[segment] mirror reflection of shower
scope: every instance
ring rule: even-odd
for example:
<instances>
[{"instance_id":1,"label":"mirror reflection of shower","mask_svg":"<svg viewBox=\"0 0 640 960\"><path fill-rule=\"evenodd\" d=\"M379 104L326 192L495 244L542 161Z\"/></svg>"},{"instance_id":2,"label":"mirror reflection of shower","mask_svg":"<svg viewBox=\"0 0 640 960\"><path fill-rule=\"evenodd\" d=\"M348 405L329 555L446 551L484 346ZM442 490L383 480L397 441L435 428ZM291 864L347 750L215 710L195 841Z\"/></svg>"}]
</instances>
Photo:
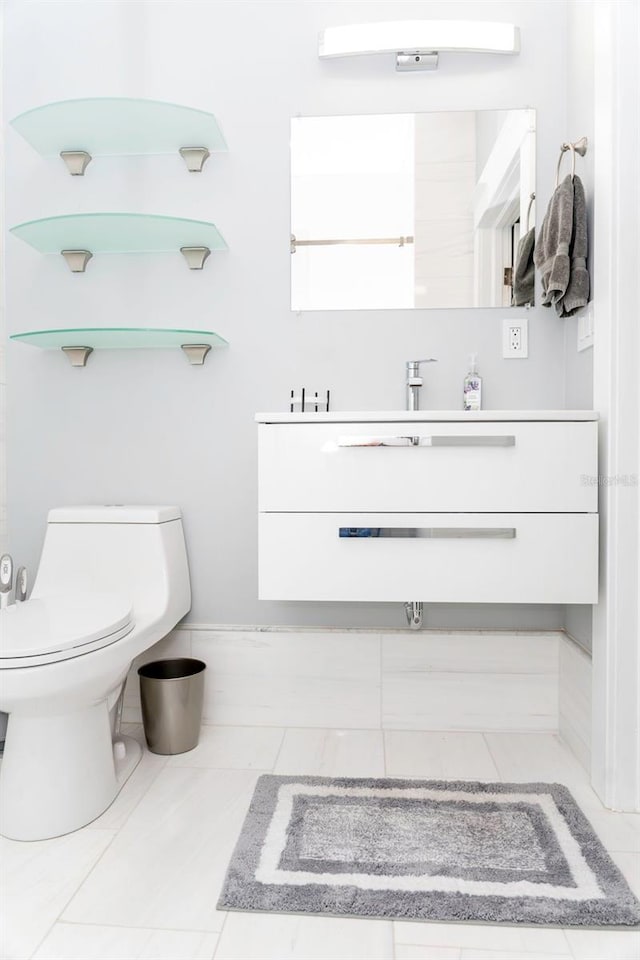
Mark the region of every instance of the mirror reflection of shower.
<instances>
[{"instance_id":1,"label":"mirror reflection of shower","mask_svg":"<svg viewBox=\"0 0 640 960\"><path fill-rule=\"evenodd\" d=\"M515 260L528 215L531 228L535 221L535 207L528 207L535 188L535 110L515 110L293 118L291 125L291 306L293 310L504 307L512 305Z\"/></svg>"}]
</instances>

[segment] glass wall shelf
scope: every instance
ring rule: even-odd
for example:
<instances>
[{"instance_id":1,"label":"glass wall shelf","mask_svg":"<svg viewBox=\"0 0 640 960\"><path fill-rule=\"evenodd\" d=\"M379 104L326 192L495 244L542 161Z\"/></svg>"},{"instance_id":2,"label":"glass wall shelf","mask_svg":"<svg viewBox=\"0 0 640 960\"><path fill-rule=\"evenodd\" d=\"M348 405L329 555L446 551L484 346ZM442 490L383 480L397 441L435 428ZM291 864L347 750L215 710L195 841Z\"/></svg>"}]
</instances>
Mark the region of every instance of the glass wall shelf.
<instances>
[{"instance_id":1,"label":"glass wall shelf","mask_svg":"<svg viewBox=\"0 0 640 960\"><path fill-rule=\"evenodd\" d=\"M227 151L227 146L214 115L198 109L155 100L121 98L83 98L46 104L23 113L11 121L12 126L44 157L63 155L72 174L82 175L87 164L93 156L163 154L181 152L190 170L199 171L210 152ZM73 168L65 154L86 155L85 163ZM195 149L200 151L200 159L188 154Z\"/></svg>"},{"instance_id":2,"label":"glass wall shelf","mask_svg":"<svg viewBox=\"0 0 640 960\"><path fill-rule=\"evenodd\" d=\"M83 272L93 252L114 253L127 253L181 251L191 269L201 269L210 251L227 249L226 243L214 224L204 221L147 214L111 213L91 213L85 214L57 216L26 222L12 227L10 232L44 254L62 253L73 272ZM74 263L71 256L85 253L85 263Z\"/></svg>"},{"instance_id":3,"label":"glass wall shelf","mask_svg":"<svg viewBox=\"0 0 640 960\"><path fill-rule=\"evenodd\" d=\"M78 327L74 328L32 331L11 335L10 339L14 341L24 343L44 349L63 349L73 366L85 366L89 354L95 349L121 349L182 347L190 363L199 365L203 363L206 356L211 348L228 346L228 341L212 331L160 328Z\"/></svg>"}]
</instances>

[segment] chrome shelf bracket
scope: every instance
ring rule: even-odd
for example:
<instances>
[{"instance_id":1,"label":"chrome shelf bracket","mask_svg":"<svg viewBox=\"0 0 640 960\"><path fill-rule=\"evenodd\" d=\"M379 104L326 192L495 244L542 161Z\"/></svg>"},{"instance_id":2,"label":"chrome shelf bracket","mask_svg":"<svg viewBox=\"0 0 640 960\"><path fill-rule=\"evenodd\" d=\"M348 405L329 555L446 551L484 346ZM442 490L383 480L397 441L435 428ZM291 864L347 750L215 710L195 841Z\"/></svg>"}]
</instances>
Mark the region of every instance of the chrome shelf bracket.
<instances>
[{"instance_id":1,"label":"chrome shelf bracket","mask_svg":"<svg viewBox=\"0 0 640 960\"><path fill-rule=\"evenodd\" d=\"M61 253L72 273L84 273L87 265L93 255L90 251L84 250L62 250Z\"/></svg>"},{"instance_id":2,"label":"chrome shelf bracket","mask_svg":"<svg viewBox=\"0 0 640 960\"><path fill-rule=\"evenodd\" d=\"M189 172L201 172L206 161L210 155L210 151L205 147L181 147L179 152L185 162Z\"/></svg>"},{"instance_id":3,"label":"chrome shelf bracket","mask_svg":"<svg viewBox=\"0 0 640 960\"><path fill-rule=\"evenodd\" d=\"M183 344L181 347L191 365L204 365L205 359L211 349L211 344Z\"/></svg>"},{"instance_id":4,"label":"chrome shelf bracket","mask_svg":"<svg viewBox=\"0 0 640 960\"><path fill-rule=\"evenodd\" d=\"M60 156L66 165L69 172L72 176L83 176L87 166L91 162L92 158L91 154L86 151L79 150L73 151L61 151Z\"/></svg>"},{"instance_id":5,"label":"chrome shelf bracket","mask_svg":"<svg viewBox=\"0 0 640 960\"><path fill-rule=\"evenodd\" d=\"M180 251L184 257L190 270L199 270L203 269L205 261L209 256L211 252L207 246L180 247Z\"/></svg>"},{"instance_id":6,"label":"chrome shelf bracket","mask_svg":"<svg viewBox=\"0 0 640 960\"><path fill-rule=\"evenodd\" d=\"M72 366L77 367L85 367L89 356L93 351L93 347L83 346L62 346L62 350L69 360Z\"/></svg>"}]
</instances>

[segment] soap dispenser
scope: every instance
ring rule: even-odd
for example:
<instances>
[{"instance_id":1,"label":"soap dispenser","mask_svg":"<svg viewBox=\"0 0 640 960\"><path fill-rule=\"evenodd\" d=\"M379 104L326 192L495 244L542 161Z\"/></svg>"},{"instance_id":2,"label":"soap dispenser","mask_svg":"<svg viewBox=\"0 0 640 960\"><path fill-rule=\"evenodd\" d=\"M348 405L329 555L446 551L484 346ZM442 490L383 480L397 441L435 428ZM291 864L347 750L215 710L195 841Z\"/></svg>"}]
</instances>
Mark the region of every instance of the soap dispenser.
<instances>
[{"instance_id":1,"label":"soap dispenser","mask_svg":"<svg viewBox=\"0 0 640 960\"><path fill-rule=\"evenodd\" d=\"M463 411L476 411L482 409L482 379L478 372L477 365L477 356L474 352L469 359L469 371L464 380L463 395Z\"/></svg>"}]
</instances>

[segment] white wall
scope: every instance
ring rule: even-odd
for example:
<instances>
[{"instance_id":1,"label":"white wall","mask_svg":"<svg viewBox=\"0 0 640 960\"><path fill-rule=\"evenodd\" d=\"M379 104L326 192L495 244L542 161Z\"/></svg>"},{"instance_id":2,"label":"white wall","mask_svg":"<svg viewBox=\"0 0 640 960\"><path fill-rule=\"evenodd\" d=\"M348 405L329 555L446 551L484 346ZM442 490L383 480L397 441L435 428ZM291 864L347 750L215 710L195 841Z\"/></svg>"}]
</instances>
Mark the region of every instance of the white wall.
<instances>
[{"instance_id":1,"label":"white wall","mask_svg":"<svg viewBox=\"0 0 640 960\"><path fill-rule=\"evenodd\" d=\"M201 175L187 174L179 157L95 160L83 179L69 177L59 163L42 160L12 129L7 132L7 219L10 224L57 213L130 210L215 220L229 245L229 253L215 255L202 273L189 273L180 256L96 256L83 276L72 276L59 257L43 257L11 236L7 241L8 320L11 331L82 324L194 326L218 330L232 343L199 369L188 366L179 352L96 352L85 370L71 369L63 356L10 345L10 519L14 551L36 563L48 507L73 502L177 502L184 510L194 589L193 622L400 626L398 607L259 603L256 598L256 410L284 410L291 387L331 388L335 410L401 408L404 402L404 360L419 355L440 358L428 371L424 404L437 408L459 408L468 353L478 352L488 408L551 408L564 406L564 327L550 311L537 306L529 314L530 360L501 360L501 310L338 312L297 316L289 311L289 121L293 115L530 107L537 109L539 210L544 210L552 189L558 145L567 135L563 98L566 64L565 5L558 2L304 2L297 0L246 2L8 2L6 6L6 117L45 102L80 96L142 96L188 104L216 113L229 145L229 154L211 158ZM514 21L522 28L522 52L515 58L442 55L437 73L396 75L391 57L318 62L317 33L326 26L363 20L433 17ZM560 608L474 608L430 609L428 624L553 628L563 622Z\"/></svg>"},{"instance_id":2,"label":"white wall","mask_svg":"<svg viewBox=\"0 0 640 960\"><path fill-rule=\"evenodd\" d=\"M588 266L592 283L592 302L586 309L597 315L597 290L593 288L595 254L606 256L606 251L598 248L598 238L594 236L594 159L597 149L594 134L594 16L592 0L571 0L568 5L567 55L568 59L566 140L575 141L585 135L590 143L584 158L577 157L576 170L583 183L587 201L589 244ZM593 404L593 347L578 352L578 315L563 320L565 336L564 346L565 358L565 405L569 408L591 408ZM565 623L566 630L589 650L592 640L592 606L566 606ZM565 156L560 175L564 175L571 170L570 158Z\"/></svg>"},{"instance_id":3,"label":"white wall","mask_svg":"<svg viewBox=\"0 0 640 960\"><path fill-rule=\"evenodd\" d=\"M8 550L6 450L6 332L4 257L4 182L0 182L0 555ZM0 156L4 155L3 116L3 97L1 93L4 87L3 78L0 74ZM4 21L3 10L0 6L0 46L2 43Z\"/></svg>"},{"instance_id":4,"label":"white wall","mask_svg":"<svg viewBox=\"0 0 640 960\"><path fill-rule=\"evenodd\" d=\"M637 306L640 299L640 187L637 175L637 159L640 152L640 75L637 53L640 30L640 10L637 3L613 3L595 0L595 139L597 146L594 188L597 200L594 221L597 240L595 262L596 317L594 353L594 401L601 413L600 450L600 473L613 481L602 485L600 492L601 536L600 601L594 609L593 660L592 783L606 805L616 809L640 812L640 724L637 717L640 698L640 493L637 478L640 474L640 393L637 373L640 362L640 335L637 322Z\"/></svg>"},{"instance_id":5,"label":"white wall","mask_svg":"<svg viewBox=\"0 0 640 960\"><path fill-rule=\"evenodd\" d=\"M192 629L181 626L133 661L126 686L123 719L133 722L141 721L138 667L147 662L168 657L194 657L206 663L203 722L221 725L315 727L400 730L557 731L559 726L559 646L575 646L559 632L520 632L382 631L302 629ZM564 669L564 682L570 695L564 725L580 720L580 676L571 662Z\"/></svg>"},{"instance_id":6,"label":"white wall","mask_svg":"<svg viewBox=\"0 0 640 960\"><path fill-rule=\"evenodd\" d=\"M569 0L567 8L568 20L567 43L566 134L564 139L574 142L585 135L590 143L584 158L576 157L576 171L584 185L587 204L589 242L588 267L592 283L591 296L595 301L598 292L593 288L594 256L597 252L597 239L594 235L594 159L598 148L594 134L594 16L592 0ZM593 403L593 348L577 351L578 333L578 315L564 320L565 340L565 401L567 407L591 408ZM571 171L570 155L564 155L561 176ZM585 309L597 311L597 307L593 304Z\"/></svg>"},{"instance_id":7,"label":"white wall","mask_svg":"<svg viewBox=\"0 0 640 960\"><path fill-rule=\"evenodd\" d=\"M590 770L591 762L592 708L592 661L585 651L566 636L561 636L559 646L558 716L560 735L580 761L586 770Z\"/></svg>"}]
</instances>

